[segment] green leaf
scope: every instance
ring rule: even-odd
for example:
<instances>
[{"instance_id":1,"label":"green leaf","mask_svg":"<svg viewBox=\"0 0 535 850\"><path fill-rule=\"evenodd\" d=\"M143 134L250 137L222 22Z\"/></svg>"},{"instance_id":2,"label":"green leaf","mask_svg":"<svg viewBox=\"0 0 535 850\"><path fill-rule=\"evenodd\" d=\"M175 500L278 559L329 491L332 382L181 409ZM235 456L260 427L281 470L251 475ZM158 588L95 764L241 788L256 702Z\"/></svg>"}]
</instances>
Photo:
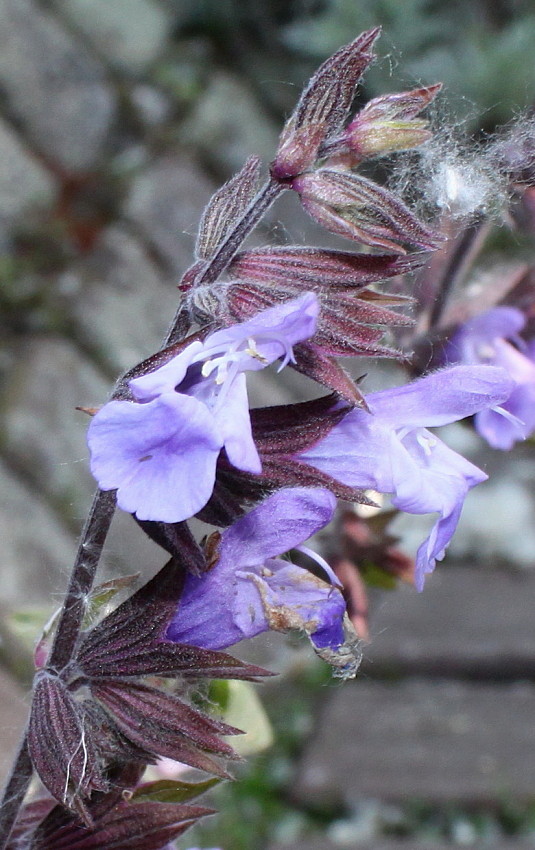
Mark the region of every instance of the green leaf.
<instances>
[{"instance_id":1,"label":"green leaf","mask_svg":"<svg viewBox=\"0 0 535 850\"><path fill-rule=\"evenodd\" d=\"M205 711L211 708L222 714L226 712L229 704L230 696L230 680L213 680L210 684L208 695L208 702L205 701L202 707Z\"/></svg>"},{"instance_id":2,"label":"green leaf","mask_svg":"<svg viewBox=\"0 0 535 850\"><path fill-rule=\"evenodd\" d=\"M376 587L387 590L395 590L398 583L398 579L369 560L363 560L359 566L359 570L365 583L367 586Z\"/></svg>"},{"instance_id":3,"label":"green leaf","mask_svg":"<svg viewBox=\"0 0 535 850\"><path fill-rule=\"evenodd\" d=\"M95 587L91 593L88 611L86 617L86 627L99 613L104 613L103 608L122 590L129 589L132 585L139 577L139 572L107 581Z\"/></svg>"},{"instance_id":4,"label":"green leaf","mask_svg":"<svg viewBox=\"0 0 535 850\"><path fill-rule=\"evenodd\" d=\"M165 803L182 803L194 799L219 784L221 780L217 778L212 778L202 782L194 783L189 783L177 780L160 780L145 784L139 787L134 793L132 798L138 800Z\"/></svg>"}]
</instances>

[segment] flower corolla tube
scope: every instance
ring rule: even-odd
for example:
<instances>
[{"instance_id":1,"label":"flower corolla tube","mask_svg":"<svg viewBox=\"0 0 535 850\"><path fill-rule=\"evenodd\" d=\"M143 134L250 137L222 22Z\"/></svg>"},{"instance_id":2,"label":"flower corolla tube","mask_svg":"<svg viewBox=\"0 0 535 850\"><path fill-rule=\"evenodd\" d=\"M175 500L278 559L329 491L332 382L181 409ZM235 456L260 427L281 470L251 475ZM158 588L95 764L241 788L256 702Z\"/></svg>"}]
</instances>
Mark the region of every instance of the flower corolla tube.
<instances>
[{"instance_id":1,"label":"flower corolla tube","mask_svg":"<svg viewBox=\"0 0 535 850\"><path fill-rule=\"evenodd\" d=\"M292 346L311 337L315 331L319 307L314 293L307 294L263 311L250 320L212 333L203 341L194 341L162 367L128 382L135 401L111 400L92 419L88 434L92 472L102 490L117 490L117 505L141 519L173 523L190 518L206 504L212 494L218 453L224 448L231 464L245 472L260 473L261 463L251 432L245 372L262 369L282 357L282 366L294 358Z\"/></svg>"},{"instance_id":2,"label":"flower corolla tube","mask_svg":"<svg viewBox=\"0 0 535 850\"><path fill-rule=\"evenodd\" d=\"M301 544L331 520L337 501L329 491L319 488L288 488L275 493L223 532L217 548L217 561L209 571L199 576L188 574L176 614L166 633L167 639L210 649L222 649L270 629L283 632L295 630L307 633L317 653L334 667L340 676L353 676L360 660L356 637L346 614L346 604L333 573L327 568L327 582L280 556Z\"/></svg>"},{"instance_id":3,"label":"flower corolla tube","mask_svg":"<svg viewBox=\"0 0 535 850\"><path fill-rule=\"evenodd\" d=\"M525 343L519 335L525 324L525 318L521 311L513 307L503 306L491 309L471 319L459 328L452 338L446 352L447 360L471 364L487 364L501 367L506 370L513 382L511 394L499 407L483 409L476 414L474 422L477 431L495 449L510 450L515 442L525 439L535 430L535 347Z\"/></svg>"},{"instance_id":4,"label":"flower corolla tube","mask_svg":"<svg viewBox=\"0 0 535 850\"><path fill-rule=\"evenodd\" d=\"M421 591L426 574L433 570L436 561L441 559L457 525L464 499L469 489L488 478L484 472L447 446L426 428L448 424L503 402L510 394L513 384L505 370L489 366L457 366L434 373L404 386L369 394L366 399L370 412L354 408L318 443L300 455L300 459L348 485L392 494L392 506L409 513L419 514L438 513L438 518L428 537L417 550L415 584Z\"/></svg>"}]
</instances>

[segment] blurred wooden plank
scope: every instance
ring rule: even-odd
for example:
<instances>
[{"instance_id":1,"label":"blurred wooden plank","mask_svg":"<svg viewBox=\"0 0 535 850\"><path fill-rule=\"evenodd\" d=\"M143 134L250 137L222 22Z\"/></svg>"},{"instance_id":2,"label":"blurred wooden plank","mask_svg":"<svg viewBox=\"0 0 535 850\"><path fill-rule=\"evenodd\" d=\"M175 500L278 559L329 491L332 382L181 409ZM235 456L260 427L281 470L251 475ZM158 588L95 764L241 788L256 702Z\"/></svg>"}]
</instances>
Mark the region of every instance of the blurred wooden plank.
<instances>
[{"instance_id":1,"label":"blurred wooden plank","mask_svg":"<svg viewBox=\"0 0 535 850\"><path fill-rule=\"evenodd\" d=\"M535 678L535 629L533 623L533 613L535 606L535 571L524 572L442 565L427 581L422 594L405 585L393 592L377 595L372 599L371 644L365 648L363 670L368 675L377 676L395 674L426 674L483 679L500 679Z\"/></svg>"},{"instance_id":2,"label":"blurred wooden plank","mask_svg":"<svg viewBox=\"0 0 535 850\"><path fill-rule=\"evenodd\" d=\"M445 850L460 846L456 844L442 842L436 843L428 839L417 841L413 839L398 840L385 838L379 838L371 842L346 844L336 843L319 838L305 839L289 844L279 844L271 846L268 850ZM510 838L503 838L484 845L492 850L533 850L534 845L533 841ZM469 845L472 847L481 845Z\"/></svg>"},{"instance_id":3,"label":"blurred wooden plank","mask_svg":"<svg viewBox=\"0 0 535 850\"><path fill-rule=\"evenodd\" d=\"M508 800L529 801L535 796L535 736L533 730L535 711L535 686L526 683L491 685L410 679L399 684L359 680L334 690L319 719L316 732L299 765L292 791L299 802L321 807L350 803L363 797L400 802L418 800L434 804L454 802L491 806Z\"/></svg>"}]
</instances>

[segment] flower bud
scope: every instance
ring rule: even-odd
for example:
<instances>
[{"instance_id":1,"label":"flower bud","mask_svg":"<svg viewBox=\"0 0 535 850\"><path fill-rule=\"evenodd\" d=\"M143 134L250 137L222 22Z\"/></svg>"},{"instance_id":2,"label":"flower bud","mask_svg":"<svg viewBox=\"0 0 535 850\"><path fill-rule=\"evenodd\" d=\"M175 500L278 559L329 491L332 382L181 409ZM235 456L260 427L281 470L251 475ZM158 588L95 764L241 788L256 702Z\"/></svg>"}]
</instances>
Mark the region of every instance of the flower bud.
<instances>
[{"instance_id":1,"label":"flower bud","mask_svg":"<svg viewBox=\"0 0 535 850\"><path fill-rule=\"evenodd\" d=\"M396 151L407 150L419 146L432 137L431 131L427 129L427 122L421 119L410 121L381 121L369 122L356 119L348 130L348 144L356 157L361 160L390 153Z\"/></svg>"},{"instance_id":2,"label":"flower bud","mask_svg":"<svg viewBox=\"0 0 535 850\"><path fill-rule=\"evenodd\" d=\"M431 138L432 134L425 119L416 118L417 114L430 103L441 89L441 83L432 86L399 93L386 95L373 99L363 108L346 128L343 134L324 147L322 153L327 157L344 156L350 160L349 165L355 165L367 158L383 155L396 151L410 149L418 146Z\"/></svg>"}]
</instances>

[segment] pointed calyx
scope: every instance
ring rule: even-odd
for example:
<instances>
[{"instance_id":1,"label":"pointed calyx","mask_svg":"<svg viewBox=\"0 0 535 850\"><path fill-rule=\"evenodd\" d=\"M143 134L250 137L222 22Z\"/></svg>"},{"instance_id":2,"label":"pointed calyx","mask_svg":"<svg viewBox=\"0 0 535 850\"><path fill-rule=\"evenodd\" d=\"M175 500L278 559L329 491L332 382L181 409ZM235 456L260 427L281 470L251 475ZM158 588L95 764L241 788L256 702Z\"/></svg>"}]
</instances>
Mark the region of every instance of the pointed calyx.
<instances>
[{"instance_id":1,"label":"pointed calyx","mask_svg":"<svg viewBox=\"0 0 535 850\"><path fill-rule=\"evenodd\" d=\"M372 157L385 155L397 151L410 149L419 146L432 137L427 120L415 117L431 103L442 88L441 83L432 86L415 89L410 91L385 95L373 99L364 106L341 134L324 145L320 152L322 157L336 160L344 165L354 167L364 160Z\"/></svg>"},{"instance_id":2,"label":"pointed calyx","mask_svg":"<svg viewBox=\"0 0 535 850\"><path fill-rule=\"evenodd\" d=\"M241 170L228 181L213 195L204 212L200 223L196 245L196 255L199 260L207 260L211 258L225 237L243 214L256 193L258 187L259 169L260 161L258 157L250 157Z\"/></svg>"},{"instance_id":3,"label":"pointed calyx","mask_svg":"<svg viewBox=\"0 0 535 850\"><path fill-rule=\"evenodd\" d=\"M150 784L138 785L142 769L134 764L110 769L110 788L105 792L95 792L87 805L88 818L93 825L83 825L76 816L49 798L41 799L24 807L6 850L19 850L23 847L35 850L131 850L162 850L202 817L213 814L213 810L190 802L211 787L210 783L190 784L181 795L179 787L176 794L168 793L167 798ZM135 787L134 795L128 790Z\"/></svg>"},{"instance_id":4,"label":"pointed calyx","mask_svg":"<svg viewBox=\"0 0 535 850\"><path fill-rule=\"evenodd\" d=\"M312 218L331 232L357 241L361 243L399 253L405 253L404 244L427 250L435 250L442 241L442 237L418 220L405 204L393 193L368 179L345 170L328 167L322 167L314 171L302 173L292 181L292 188L298 192L304 208Z\"/></svg>"},{"instance_id":5,"label":"pointed calyx","mask_svg":"<svg viewBox=\"0 0 535 850\"><path fill-rule=\"evenodd\" d=\"M266 288L293 285L300 291L312 290L326 296L330 291L354 292L365 286L399 275L412 272L423 266L428 258L424 253L402 256L390 253L386 254L359 253L300 246L268 246L238 253L229 267L229 274L234 278L264 283Z\"/></svg>"},{"instance_id":6,"label":"pointed calyx","mask_svg":"<svg viewBox=\"0 0 535 850\"><path fill-rule=\"evenodd\" d=\"M81 675L87 679L111 677L115 679L149 675L158 675L163 677L192 679L212 677L255 680L270 673L261 668L243 663L225 653L205 649L201 647L177 644L165 640L166 629L177 608L181 596L185 573L181 564L172 558L157 575L96 626L86 633L82 640L77 658L77 665Z\"/></svg>"},{"instance_id":7,"label":"pointed calyx","mask_svg":"<svg viewBox=\"0 0 535 850\"><path fill-rule=\"evenodd\" d=\"M220 756L236 759L233 748L219 739L218 734L229 735L239 734L239 730L212 719L193 709L175 696L142 684L106 678L100 681L96 680L90 685L92 694L109 714L114 724L129 741L146 751L158 757L166 757L215 774L227 779L229 775L212 756Z\"/></svg>"},{"instance_id":8,"label":"pointed calyx","mask_svg":"<svg viewBox=\"0 0 535 850\"><path fill-rule=\"evenodd\" d=\"M229 270L234 279L226 286L226 302L229 313L235 320L243 321L261 310L308 291L314 291L319 299L321 307L313 342L303 343L296 349L296 360L312 369L311 346L322 355L354 356L360 354L368 356L397 356L397 352L379 344L384 332L381 326L400 326L412 324L412 319L389 308L393 306L406 306L411 303L407 297L384 294L368 287L382 279L412 272L423 264L426 254L422 252L407 256L392 254L365 254L292 246L250 250L237 255ZM347 392L338 386L325 382L316 368L310 371L297 366L311 377L347 397ZM304 348L309 352L306 357L297 355Z\"/></svg>"},{"instance_id":9,"label":"pointed calyx","mask_svg":"<svg viewBox=\"0 0 535 850\"><path fill-rule=\"evenodd\" d=\"M64 806L76 813L87 826L92 826L92 820L85 803L94 790L107 790L108 783L101 769L98 756L98 746L86 732L83 707L77 702L59 677L44 672L39 675L35 686L28 735L29 751L36 771L50 794Z\"/></svg>"},{"instance_id":10,"label":"pointed calyx","mask_svg":"<svg viewBox=\"0 0 535 850\"><path fill-rule=\"evenodd\" d=\"M373 45L380 33L380 28L376 27L362 34L351 43L343 47L321 65L309 82L282 133L276 157L270 169L274 178L281 181L294 177L313 165L323 144L341 128L351 109L356 87L362 75L374 58Z\"/></svg>"},{"instance_id":11,"label":"pointed calyx","mask_svg":"<svg viewBox=\"0 0 535 850\"><path fill-rule=\"evenodd\" d=\"M194 824L200 818L214 813L213 809L200 806L142 802L138 803L121 800L118 804L101 816L93 828L89 829L82 827L71 817L53 810L50 817L41 824L34 835L31 846L33 850L101 850L105 848L116 850L162 850ZM16 850L15 845L11 846L7 850Z\"/></svg>"},{"instance_id":12,"label":"pointed calyx","mask_svg":"<svg viewBox=\"0 0 535 850\"><path fill-rule=\"evenodd\" d=\"M349 403L337 393L307 402L251 410L252 433L262 461L262 473L253 475L233 468L223 455L219 460L214 494L199 516L205 521L226 528L253 506L261 502L270 494L282 488L297 487L321 487L329 490L338 498L356 503L373 504L360 490L343 484L327 474L304 462L300 455L321 439L355 406L364 403L359 399L352 398Z\"/></svg>"},{"instance_id":13,"label":"pointed calyx","mask_svg":"<svg viewBox=\"0 0 535 850\"><path fill-rule=\"evenodd\" d=\"M28 734L29 751L36 771L52 797L82 820L89 829L93 827L91 802L96 792L106 793L110 790L109 763L151 763L163 755L222 777L229 777L218 758L236 758L233 749L218 737L237 734L239 730L211 718L190 706L176 695L145 684L138 678L152 676L191 681L213 677L255 680L269 673L260 668L245 664L224 653L195 646L185 646L165 640L165 631L178 606L187 565L199 574L207 568L202 551L181 525L166 528L155 535L165 547L186 552L185 565L174 558L150 581L82 636L75 659L63 671L42 670L36 681Z\"/></svg>"}]
</instances>

